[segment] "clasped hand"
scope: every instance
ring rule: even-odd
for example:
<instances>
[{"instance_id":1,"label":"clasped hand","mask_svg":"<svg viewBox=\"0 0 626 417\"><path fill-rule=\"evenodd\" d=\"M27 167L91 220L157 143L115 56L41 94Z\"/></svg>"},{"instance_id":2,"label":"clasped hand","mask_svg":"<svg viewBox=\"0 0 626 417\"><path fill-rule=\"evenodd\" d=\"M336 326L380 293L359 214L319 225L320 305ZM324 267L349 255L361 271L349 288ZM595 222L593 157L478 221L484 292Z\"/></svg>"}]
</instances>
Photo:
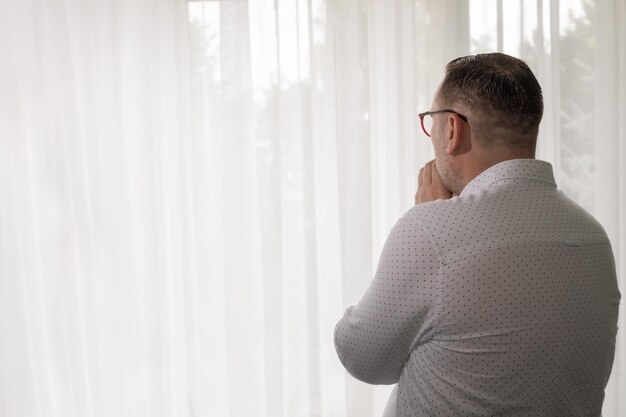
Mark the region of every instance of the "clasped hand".
<instances>
[{"instance_id":1,"label":"clasped hand","mask_svg":"<svg viewBox=\"0 0 626 417\"><path fill-rule=\"evenodd\" d=\"M418 181L418 188L415 197L415 205L440 199L450 199L454 194L446 188L442 181L434 160L432 160L427 163L419 170Z\"/></svg>"}]
</instances>

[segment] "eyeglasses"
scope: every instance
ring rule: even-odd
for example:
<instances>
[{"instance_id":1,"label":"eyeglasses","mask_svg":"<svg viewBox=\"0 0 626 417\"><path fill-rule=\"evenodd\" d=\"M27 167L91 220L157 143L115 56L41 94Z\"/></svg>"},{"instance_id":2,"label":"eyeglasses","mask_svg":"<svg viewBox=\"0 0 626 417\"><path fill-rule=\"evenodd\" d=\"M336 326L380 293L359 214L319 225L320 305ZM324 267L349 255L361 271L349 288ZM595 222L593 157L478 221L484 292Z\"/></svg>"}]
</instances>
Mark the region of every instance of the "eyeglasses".
<instances>
[{"instance_id":1,"label":"eyeglasses","mask_svg":"<svg viewBox=\"0 0 626 417\"><path fill-rule=\"evenodd\" d=\"M431 136L430 134L433 124L432 115L440 113L451 113L455 114L460 117L463 121L468 122L468 118L465 116L453 110L449 109L443 109L445 110L430 111L422 113L418 115L420 119L422 128L425 134L429 137Z\"/></svg>"}]
</instances>

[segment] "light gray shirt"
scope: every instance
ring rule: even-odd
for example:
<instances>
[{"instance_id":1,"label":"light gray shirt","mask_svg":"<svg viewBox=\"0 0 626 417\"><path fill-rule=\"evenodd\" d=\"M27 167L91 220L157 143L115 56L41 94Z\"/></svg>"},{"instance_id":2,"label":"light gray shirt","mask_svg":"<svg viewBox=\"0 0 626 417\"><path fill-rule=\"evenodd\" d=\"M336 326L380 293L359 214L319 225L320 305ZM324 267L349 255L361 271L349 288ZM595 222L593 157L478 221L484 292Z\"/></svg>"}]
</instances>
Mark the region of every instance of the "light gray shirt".
<instances>
[{"instance_id":1,"label":"light gray shirt","mask_svg":"<svg viewBox=\"0 0 626 417\"><path fill-rule=\"evenodd\" d=\"M614 356L619 299L614 260L609 240L600 224L556 188L551 164L529 158L502 162L486 170L468 184L458 197L421 204L410 209L397 221L385 243L373 281L358 305L349 307L335 329L335 346L341 362L355 378L371 384L398 384L388 406L399 416L599 416Z\"/></svg>"}]
</instances>

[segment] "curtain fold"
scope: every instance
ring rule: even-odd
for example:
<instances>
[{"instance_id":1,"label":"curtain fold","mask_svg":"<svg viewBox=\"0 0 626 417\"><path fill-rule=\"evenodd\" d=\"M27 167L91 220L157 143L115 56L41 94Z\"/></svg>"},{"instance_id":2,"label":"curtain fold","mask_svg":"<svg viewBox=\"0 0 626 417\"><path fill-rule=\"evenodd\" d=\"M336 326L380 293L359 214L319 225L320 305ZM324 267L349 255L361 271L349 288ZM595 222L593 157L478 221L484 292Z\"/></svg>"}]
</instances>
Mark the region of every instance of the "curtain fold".
<instances>
[{"instance_id":1,"label":"curtain fold","mask_svg":"<svg viewBox=\"0 0 626 417\"><path fill-rule=\"evenodd\" d=\"M2 87L0 135L2 166L0 219L2 223L1 327L0 352L0 416L180 415L188 410L186 367L189 359L185 334L185 289L179 278L188 274L187 250L190 244L186 226L186 178L182 161L188 143L187 66L182 58L187 50L187 4L182 2L2 1L0 19L3 35L0 66Z\"/></svg>"},{"instance_id":2,"label":"curtain fold","mask_svg":"<svg viewBox=\"0 0 626 417\"><path fill-rule=\"evenodd\" d=\"M596 41L595 58L595 93L594 102L595 130L594 134L595 156L595 206L592 212L605 228L613 246L622 296L620 311L619 330L616 343L616 354L612 373L606 391L606 397L603 409L603 416L621 415L626 409L626 401L621 394L626 386L626 338L624 334L625 322L624 294L626 293L626 226L626 179L623 166L626 154L624 142L626 135L624 120L626 114L624 76L626 72L625 57L626 32L622 23L626 17L626 8L623 1L597 2L595 13Z\"/></svg>"},{"instance_id":3,"label":"curtain fold","mask_svg":"<svg viewBox=\"0 0 626 417\"><path fill-rule=\"evenodd\" d=\"M626 268L626 160L625 131L626 5L621 0L459 0L255 0L157 1L27 0L0 3L0 331L0 416L299 416L381 416L391 387L364 385L346 374L334 351L333 328L347 306L357 302L370 282L388 232L400 216L412 206L419 168L433 157L430 141L421 134L417 112L428 110L446 63L457 56L499 50L526 59L543 86L546 106L537 155L553 164L560 188L600 220L612 240L622 293ZM621 313L613 372L607 388L603 416L616 417L625 412L626 337Z\"/></svg>"}]
</instances>

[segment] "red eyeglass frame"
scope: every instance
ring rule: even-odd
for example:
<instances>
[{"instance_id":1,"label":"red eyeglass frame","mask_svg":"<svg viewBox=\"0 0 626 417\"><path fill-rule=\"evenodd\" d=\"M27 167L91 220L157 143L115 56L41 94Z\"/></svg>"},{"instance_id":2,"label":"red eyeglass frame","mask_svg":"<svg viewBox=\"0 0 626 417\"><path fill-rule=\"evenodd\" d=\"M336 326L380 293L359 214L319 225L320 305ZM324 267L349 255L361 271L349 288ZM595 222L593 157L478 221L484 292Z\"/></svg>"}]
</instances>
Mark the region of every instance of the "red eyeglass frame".
<instances>
[{"instance_id":1,"label":"red eyeglass frame","mask_svg":"<svg viewBox=\"0 0 626 417\"><path fill-rule=\"evenodd\" d=\"M420 119L421 126L425 134L429 137L431 137L430 133L429 133L425 127L424 122L424 117L430 115L441 113L451 113L456 114L460 118L467 123L468 123L468 118L465 116L453 110L449 109L442 109L444 110L429 111L418 114L418 115Z\"/></svg>"}]
</instances>

